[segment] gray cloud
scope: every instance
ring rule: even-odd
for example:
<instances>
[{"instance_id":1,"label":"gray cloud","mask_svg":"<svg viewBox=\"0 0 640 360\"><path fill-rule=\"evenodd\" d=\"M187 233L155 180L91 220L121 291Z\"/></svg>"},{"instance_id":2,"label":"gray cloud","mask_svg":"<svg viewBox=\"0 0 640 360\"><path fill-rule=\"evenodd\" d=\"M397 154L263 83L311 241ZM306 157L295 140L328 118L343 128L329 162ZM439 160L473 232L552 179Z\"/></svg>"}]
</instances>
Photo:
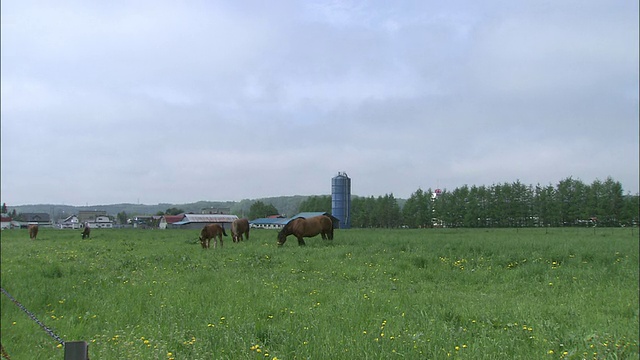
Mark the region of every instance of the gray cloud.
<instances>
[{"instance_id":1,"label":"gray cloud","mask_svg":"<svg viewBox=\"0 0 640 360\"><path fill-rule=\"evenodd\" d=\"M280 2L266 5L229 2L128 2L51 4L36 1L2 2L2 70L1 169L2 201L11 204L44 203L190 202L200 200L236 200L269 196L330 193L330 177L343 170L353 178L353 193L361 196L392 194L405 198L416 190L521 181L526 184L554 184L569 176L588 182L610 176L623 184L625 191L638 193L638 3L605 4L592 1L553 3L410 2L382 4L353 1Z\"/></svg>"}]
</instances>

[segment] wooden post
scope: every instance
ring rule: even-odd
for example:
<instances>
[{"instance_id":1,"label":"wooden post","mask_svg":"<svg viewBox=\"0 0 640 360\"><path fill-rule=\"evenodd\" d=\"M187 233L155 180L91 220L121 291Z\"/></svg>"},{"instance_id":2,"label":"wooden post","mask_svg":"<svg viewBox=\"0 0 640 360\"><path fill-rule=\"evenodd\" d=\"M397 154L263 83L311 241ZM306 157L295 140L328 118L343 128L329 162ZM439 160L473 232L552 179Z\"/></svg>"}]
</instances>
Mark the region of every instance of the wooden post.
<instances>
[{"instance_id":1,"label":"wooden post","mask_svg":"<svg viewBox=\"0 0 640 360\"><path fill-rule=\"evenodd\" d=\"M64 360L89 360L88 353L88 344L84 341L76 341L72 342L65 342L65 353Z\"/></svg>"}]
</instances>

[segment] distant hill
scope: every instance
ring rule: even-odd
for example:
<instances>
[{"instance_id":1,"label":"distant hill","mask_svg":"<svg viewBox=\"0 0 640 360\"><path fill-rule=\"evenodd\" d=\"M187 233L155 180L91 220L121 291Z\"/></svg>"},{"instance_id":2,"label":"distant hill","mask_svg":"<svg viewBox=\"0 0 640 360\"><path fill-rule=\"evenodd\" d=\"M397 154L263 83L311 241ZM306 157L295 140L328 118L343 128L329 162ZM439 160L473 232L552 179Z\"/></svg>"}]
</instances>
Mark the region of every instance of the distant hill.
<instances>
[{"instance_id":1,"label":"distant hill","mask_svg":"<svg viewBox=\"0 0 640 360\"><path fill-rule=\"evenodd\" d=\"M292 216L298 213L299 204L311 196L296 195L294 196L287 196L263 198L259 199L244 199L238 202L232 201L199 201L194 203L178 204L163 203L152 205L124 203L120 204L79 206L51 204L44 204L11 206L7 205L9 214L14 210L18 213L45 213L49 214L54 222L72 215L77 215L79 211L94 210L100 210L105 211L107 215L115 217L119 213L124 212L130 217L138 215L154 215L172 208L182 209L187 213L201 213L203 209L231 208L231 213L243 217L248 215L251 205L257 201L261 201L266 204L272 204L283 216ZM407 199L396 199L401 209L404 205ZM330 196L328 195L316 195L319 196Z\"/></svg>"},{"instance_id":2,"label":"distant hill","mask_svg":"<svg viewBox=\"0 0 640 360\"><path fill-rule=\"evenodd\" d=\"M232 201L201 201L193 203L179 204L162 203L153 205L124 203L120 204L79 206L52 204L43 204L11 206L7 205L9 214L14 210L18 213L49 213L54 221L65 218L69 216L85 210L100 210L105 211L108 215L113 216L124 211L130 216L141 215L154 215L160 212L164 212L168 209L173 208L183 209L185 213L201 213L203 209L231 208L231 213L242 217L249 213L250 206L257 201L261 201L266 204L271 204L282 214L286 216L291 216L296 213L299 206L308 196L297 195L293 196L272 197L257 199L245 199L238 202Z\"/></svg>"}]
</instances>

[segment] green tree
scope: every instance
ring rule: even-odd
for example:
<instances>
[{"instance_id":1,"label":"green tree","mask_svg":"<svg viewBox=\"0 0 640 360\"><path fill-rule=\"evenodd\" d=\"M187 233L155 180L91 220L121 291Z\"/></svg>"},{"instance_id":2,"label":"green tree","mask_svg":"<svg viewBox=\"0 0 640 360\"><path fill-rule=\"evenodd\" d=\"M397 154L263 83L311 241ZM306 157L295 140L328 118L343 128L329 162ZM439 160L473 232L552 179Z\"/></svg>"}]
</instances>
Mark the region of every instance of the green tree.
<instances>
[{"instance_id":1,"label":"green tree","mask_svg":"<svg viewBox=\"0 0 640 360\"><path fill-rule=\"evenodd\" d=\"M257 201L252 204L249 210L249 219L254 220L252 219L263 218L273 215L279 214L278 210L271 204L266 204L261 201Z\"/></svg>"},{"instance_id":2,"label":"green tree","mask_svg":"<svg viewBox=\"0 0 640 360\"><path fill-rule=\"evenodd\" d=\"M377 203L376 199L372 196L364 198L360 197L356 197L352 199L352 209L351 213L352 219L352 227L368 228L373 227L377 227Z\"/></svg>"},{"instance_id":3,"label":"green tree","mask_svg":"<svg viewBox=\"0 0 640 360\"><path fill-rule=\"evenodd\" d=\"M604 210L605 215L603 223L604 226L620 226L622 211L624 204L623 190L620 182L615 181L609 176L602 185L605 197Z\"/></svg>"},{"instance_id":4,"label":"green tree","mask_svg":"<svg viewBox=\"0 0 640 360\"><path fill-rule=\"evenodd\" d=\"M537 218L537 224L540 226L559 226L561 223L560 209L556 200L556 189L551 185L543 187L538 184L535 189L534 200L534 213Z\"/></svg>"},{"instance_id":5,"label":"green tree","mask_svg":"<svg viewBox=\"0 0 640 360\"><path fill-rule=\"evenodd\" d=\"M623 207L622 211L621 218L622 223L628 226L638 226L640 215L640 198L638 194L634 195L629 194L624 197L623 202Z\"/></svg>"},{"instance_id":6,"label":"green tree","mask_svg":"<svg viewBox=\"0 0 640 360\"><path fill-rule=\"evenodd\" d=\"M301 202L298 208L298 212L324 212L331 213L332 207L332 200L330 195L323 195L319 196L312 196Z\"/></svg>"},{"instance_id":7,"label":"green tree","mask_svg":"<svg viewBox=\"0 0 640 360\"><path fill-rule=\"evenodd\" d=\"M6 214L8 210L7 209L6 203L3 203L2 205L1 212L2 214Z\"/></svg>"},{"instance_id":8,"label":"green tree","mask_svg":"<svg viewBox=\"0 0 640 360\"><path fill-rule=\"evenodd\" d=\"M354 197L351 202L351 221L352 227L359 228L366 228L370 227L368 220L368 213L366 204L367 198L361 197Z\"/></svg>"},{"instance_id":9,"label":"green tree","mask_svg":"<svg viewBox=\"0 0 640 360\"><path fill-rule=\"evenodd\" d=\"M576 221L584 217L581 210L584 210L584 203L586 199L586 187L581 181L572 179L570 176L569 178L560 181L557 186L556 197L560 211L560 216L562 225L569 226L576 224Z\"/></svg>"},{"instance_id":10,"label":"green tree","mask_svg":"<svg viewBox=\"0 0 640 360\"><path fill-rule=\"evenodd\" d=\"M392 193L391 194L387 194L383 197L378 197L376 206L377 214L377 227L384 227L389 228L398 227L402 221L400 208L395 198Z\"/></svg>"},{"instance_id":11,"label":"green tree","mask_svg":"<svg viewBox=\"0 0 640 360\"><path fill-rule=\"evenodd\" d=\"M507 207L509 206L506 200L506 197L504 193L504 190L501 184L493 184L490 189L489 205L489 209L490 227L499 227L504 226L505 220L507 216Z\"/></svg>"},{"instance_id":12,"label":"green tree","mask_svg":"<svg viewBox=\"0 0 640 360\"><path fill-rule=\"evenodd\" d=\"M171 208L167 209L163 215L177 215L181 214L185 212L183 209L181 209L173 207L174 208Z\"/></svg>"},{"instance_id":13,"label":"green tree","mask_svg":"<svg viewBox=\"0 0 640 360\"><path fill-rule=\"evenodd\" d=\"M599 219L604 219L606 214L605 203L605 199L604 188L602 182L596 179L586 190L586 210L584 214L583 213L583 218L588 218L595 217Z\"/></svg>"},{"instance_id":14,"label":"green tree","mask_svg":"<svg viewBox=\"0 0 640 360\"><path fill-rule=\"evenodd\" d=\"M497 211L499 215L497 217L499 227L510 227L514 226L515 222L514 213L515 204L514 203L515 199L513 195L513 188L508 184L497 184L496 187L496 201Z\"/></svg>"},{"instance_id":15,"label":"green tree","mask_svg":"<svg viewBox=\"0 0 640 360\"><path fill-rule=\"evenodd\" d=\"M365 228L367 227L364 220L364 198L356 196L354 196L351 201L351 223L352 227L357 228Z\"/></svg>"},{"instance_id":16,"label":"green tree","mask_svg":"<svg viewBox=\"0 0 640 360\"><path fill-rule=\"evenodd\" d=\"M405 225L415 228L418 227L431 227L431 196L430 198L431 189L425 192L420 188L413 193L412 193L402 209L402 218Z\"/></svg>"},{"instance_id":17,"label":"green tree","mask_svg":"<svg viewBox=\"0 0 640 360\"><path fill-rule=\"evenodd\" d=\"M449 210L447 214L447 221L450 225L454 227L460 227L464 225L464 220L466 216L468 198L469 196L469 187L466 185L455 189L450 193L449 204Z\"/></svg>"},{"instance_id":18,"label":"green tree","mask_svg":"<svg viewBox=\"0 0 640 360\"><path fill-rule=\"evenodd\" d=\"M128 216L126 212L124 211L117 213L116 218L119 224L127 224L128 218Z\"/></svg>"},{"instance_id":19,"label":"green tree","mask_svg":"<svg viewBox=\"0 0 640 360\"><path fill-rule=\"evenodd\" d=\"M463 219L463 226L468 227L484 227L484 220L486 217L484 205L485 199L485 194L486 190L484 187L480 187L472 186L469 190L468 198L466 206L465 213Z\"/></svg>"},{"instance_id":20,"label":"green tree","mask_svg":"<svg viewBox=\"0 0 640 360\"><path fill-rule=\"evenodd\" d=\"M518 180L515 183L511 184L511 213L513 218L513 222L512 226L520 227L529 226L533 224L532 220L533 216L533 191L531 186L527 186L523 184Z\"/></svg>"},{"instance_id":21,"label":"green tree","mask_svg":"<svg viewBox=\"0 0 640 360\"><path fill-rule=\"evenodd\" d=\"M445 226L450 226L450 219L449 214L451 213L450 208L450 201L449 201L451 197L450 192L445 188L438 196L438 197L433 200L432 205L432 221L436 221Z\"/></svg>"}]
</instances>

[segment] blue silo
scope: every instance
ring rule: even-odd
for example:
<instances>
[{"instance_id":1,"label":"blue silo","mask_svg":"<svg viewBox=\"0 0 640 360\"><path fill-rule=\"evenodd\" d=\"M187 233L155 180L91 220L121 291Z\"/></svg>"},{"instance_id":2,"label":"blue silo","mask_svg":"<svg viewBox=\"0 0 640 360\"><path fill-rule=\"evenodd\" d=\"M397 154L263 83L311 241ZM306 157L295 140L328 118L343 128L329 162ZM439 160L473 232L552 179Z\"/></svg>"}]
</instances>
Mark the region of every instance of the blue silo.
<instances>
[{"instance_id":1,"label":"blue silo","mask_svg":"<svg viewBox=\"0 0 640 360\"><path fill-rule=\"evenodd\" d=\"M350 212L351 204L351 179L343 172L339 172L338 175L332 178L332 215L340 220L340 228L345 229L349 229L351 226Z\"/></svg>"}]
</instances>

